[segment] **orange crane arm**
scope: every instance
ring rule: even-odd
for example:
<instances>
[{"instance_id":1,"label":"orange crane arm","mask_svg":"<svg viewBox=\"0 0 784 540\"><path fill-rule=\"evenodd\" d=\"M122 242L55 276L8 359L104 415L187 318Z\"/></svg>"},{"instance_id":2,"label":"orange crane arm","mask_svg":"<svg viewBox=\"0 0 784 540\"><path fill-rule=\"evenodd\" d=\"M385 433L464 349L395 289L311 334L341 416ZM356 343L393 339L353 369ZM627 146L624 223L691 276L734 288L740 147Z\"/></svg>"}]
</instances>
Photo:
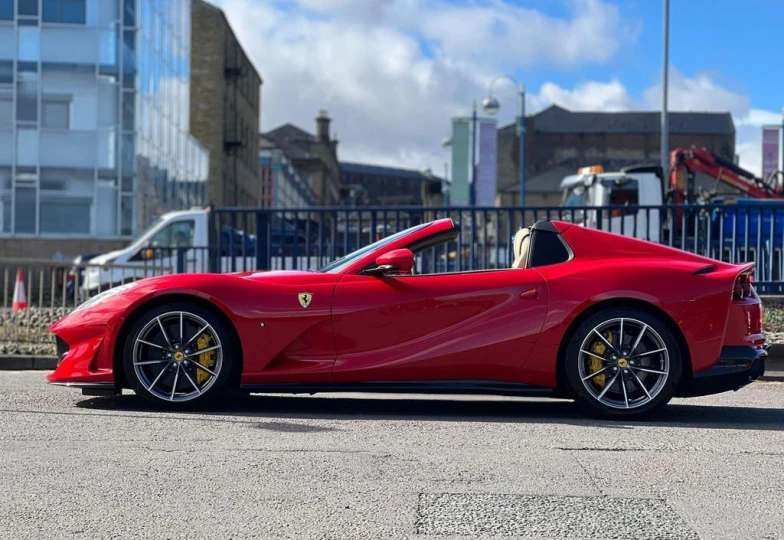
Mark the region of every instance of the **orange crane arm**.
<instances>
[{"instance_id":1,"label":"orange crane arm","mask_svg":"<svg viewBox=\"0 0 784 540\"><path fill-rule=\"evenodd\" d=\"M784 194L780 186L769 183L731 162L706 150L690 147L674 149L671 154L670 190L674 197L674 202L683 203L687 198L692 199L688 192L692 189L695 172L702 172L736 189L753 198L784 199Z\"/></svg>"}]
</instances>

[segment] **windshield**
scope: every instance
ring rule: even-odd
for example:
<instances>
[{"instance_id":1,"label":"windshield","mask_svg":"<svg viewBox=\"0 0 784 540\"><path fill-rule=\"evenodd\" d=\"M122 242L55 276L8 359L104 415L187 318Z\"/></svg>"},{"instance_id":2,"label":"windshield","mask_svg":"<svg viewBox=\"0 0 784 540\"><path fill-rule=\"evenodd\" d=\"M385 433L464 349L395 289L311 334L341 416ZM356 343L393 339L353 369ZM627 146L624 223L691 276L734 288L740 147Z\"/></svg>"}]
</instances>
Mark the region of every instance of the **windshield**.
<instances>
[{"instance_id":1,"label":"windshield","mask_svg":"<svg viewBox=\"0 0 784 540\"><path fill-rule=\"evenodd\" d=\"M389 244L402 237L431 224L428 222L404 230L382 239L363 248L357 250L345 256L334 261L328 265L320 269L319 272L328 273L337 273L349 266L356 260L373 251L385 245Z\"/></svg>"},{"instance_id":2,"label":"windshield","mask_svg":"<svg viewBox=\"0 0 784 540\"><path fill-rule=\"evenodd\" d=\"M135 237L131 243L131 245L135 245L141 239L145 237L151 231L155 229L160 226L160 224L164 221L164 217L160 217L157 219L143 231Z\"/></svg>"},{"instance_id":3,"label":"windshield","mask_svg":"<svg viewBox=\"0 0 784 540\"><path fill-rule=\"evenodd\" d=\"M588 190L584 184L577 184L565 190L563 195L562 206L567 207L577 207L588 206L589 202L588 197Z\"/></svg>"}]
</instances>

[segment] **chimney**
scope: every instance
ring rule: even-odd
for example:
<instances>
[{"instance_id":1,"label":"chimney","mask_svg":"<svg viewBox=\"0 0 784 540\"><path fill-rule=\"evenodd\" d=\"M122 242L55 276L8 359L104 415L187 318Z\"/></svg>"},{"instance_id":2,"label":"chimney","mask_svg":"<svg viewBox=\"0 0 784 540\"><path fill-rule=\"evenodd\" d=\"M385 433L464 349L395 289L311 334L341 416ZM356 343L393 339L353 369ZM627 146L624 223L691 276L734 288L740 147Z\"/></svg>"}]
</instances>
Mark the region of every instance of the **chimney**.
<instances>
[{"instance_id":1,"label":"chimney","mask_svg":"<svg viewBox=\"0 0 784 540\"><path fill-rule=\"evenodd\" d=\"M318 117L316 118L317 130L317 139L322 142L330 144L330 126L331 120L326 110L321 110Z\"/></svg>"}]
</instances>

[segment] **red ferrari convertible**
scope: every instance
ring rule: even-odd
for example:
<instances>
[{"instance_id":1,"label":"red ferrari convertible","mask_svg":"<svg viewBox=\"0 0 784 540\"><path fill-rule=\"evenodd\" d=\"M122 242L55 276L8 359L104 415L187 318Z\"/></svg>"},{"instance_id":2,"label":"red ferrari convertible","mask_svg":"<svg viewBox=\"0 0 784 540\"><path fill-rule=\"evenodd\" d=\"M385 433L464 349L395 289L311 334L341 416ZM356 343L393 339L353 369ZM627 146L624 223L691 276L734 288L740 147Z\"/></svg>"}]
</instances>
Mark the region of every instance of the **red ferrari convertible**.
<instances>
[{"instance_id":1,"label":"red ferrari convertible","mask_svg":"<svg viewBox=\"0 0 784 540\"><path fill-rule=\"evenodd\" d=\"M751 282L753 264L731 265L663 246L558 221L541 221L515 234L513 264L507 269L427 274L416 273L417 255L456 238L460 229L448 218L408 228L350 254L315 272L270 271L227 274L186 274L151 278L113 288L91 299L53 325L60 363L48 379L50 383L81 388L87 394L117 393L128 387L153 404L178 408L211 401L230 391L304 393L346 391L524 395L544 395L573 398L585 409L612 417L632 417L661 408L674 396L696 396L741 388L763 374L767 348L762 326L762 306Z\"/></svg>"}]
</instances>

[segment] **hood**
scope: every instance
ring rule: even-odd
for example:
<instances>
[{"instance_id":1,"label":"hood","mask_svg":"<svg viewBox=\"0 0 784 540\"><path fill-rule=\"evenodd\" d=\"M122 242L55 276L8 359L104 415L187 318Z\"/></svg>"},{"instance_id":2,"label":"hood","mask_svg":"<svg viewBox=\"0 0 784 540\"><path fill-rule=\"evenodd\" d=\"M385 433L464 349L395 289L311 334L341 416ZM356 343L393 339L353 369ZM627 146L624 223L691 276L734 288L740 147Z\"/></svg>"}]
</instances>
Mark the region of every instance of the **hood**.
<instances>
[{"instance_id":1,"label":"hood","mask_svg":"<svg viewBox=\"0 0 784 540\"><path fill-rule=\"evenodd\" d=\"M94 257L86 262L90 264L97 264L95 265L105 264L112 261L127 251L121 248L121 250L117 250Z\"/></svg>"}]
</instances>

